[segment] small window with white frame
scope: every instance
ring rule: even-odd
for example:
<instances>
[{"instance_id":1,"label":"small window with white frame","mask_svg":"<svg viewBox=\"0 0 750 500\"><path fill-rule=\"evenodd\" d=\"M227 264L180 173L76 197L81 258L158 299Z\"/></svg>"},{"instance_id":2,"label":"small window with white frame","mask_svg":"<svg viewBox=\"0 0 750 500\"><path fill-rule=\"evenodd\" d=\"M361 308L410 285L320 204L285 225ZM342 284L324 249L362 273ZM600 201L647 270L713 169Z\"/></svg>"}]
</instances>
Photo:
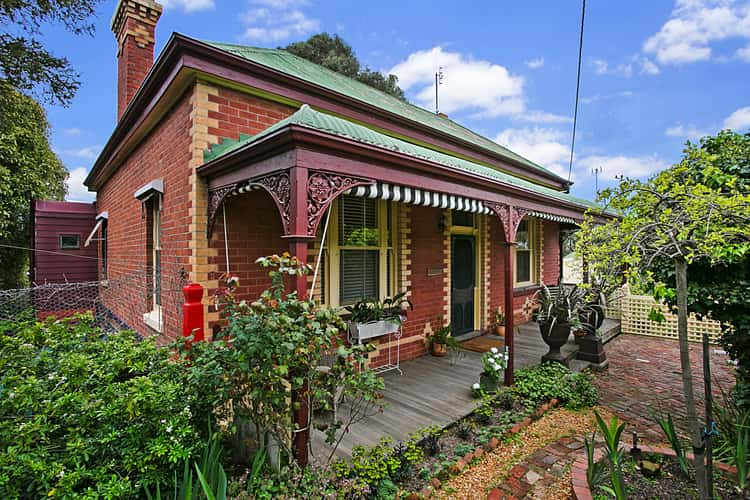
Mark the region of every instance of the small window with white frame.
<instances>
[{"instance_id":1,"label":"small window with white frame","mask_svg":"<svg viewBox=\"0 0 750 500\"><path fill-rule=\"evenodd\" d=\"M162 299L162 207L163 179L157 179L145 185L135 193L135 197L141 201L143 219L145 223L145 241L147 305L148 312L144 313L143 319L147 326L161 333L163 328Z\"/></svg>"},{"instance_id":2,"label":"small window with white frame","mask_svg":"<svg viewBox=\"0 0 750 500\"><path fill-rule=\"evenodd\" d=\"M69 250L80 249L81 245L81 238L79 234L59 234L59 248L63 250Z\"/></svg>"}]
</instances>

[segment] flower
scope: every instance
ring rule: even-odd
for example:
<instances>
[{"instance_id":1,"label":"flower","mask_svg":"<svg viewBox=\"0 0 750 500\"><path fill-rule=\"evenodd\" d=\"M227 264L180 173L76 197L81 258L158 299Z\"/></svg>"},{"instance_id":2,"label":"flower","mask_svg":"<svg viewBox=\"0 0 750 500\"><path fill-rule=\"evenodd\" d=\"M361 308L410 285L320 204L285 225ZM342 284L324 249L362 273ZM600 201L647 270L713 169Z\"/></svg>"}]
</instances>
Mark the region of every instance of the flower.
<instances>
[{"instance_id":1,"label":"flower","mask_svg":"<svg viewBox=\"0 0 750 500\"><path fill-rule=\"evenodd\" d=\"M475 383L472 385L472 389L476 390L480 389L480 385L479 383Z\"/></svg>"},{"instance_id":2,"label":"flower","mask_svg":"<svg viewBox=\"0 0 750 500\"><path fill-rule=\"evenodd\" d=\"M492 347L490 350L493 354L497 354L499 352L497 348L496 347Z\"/></svg>"}]
</instances>

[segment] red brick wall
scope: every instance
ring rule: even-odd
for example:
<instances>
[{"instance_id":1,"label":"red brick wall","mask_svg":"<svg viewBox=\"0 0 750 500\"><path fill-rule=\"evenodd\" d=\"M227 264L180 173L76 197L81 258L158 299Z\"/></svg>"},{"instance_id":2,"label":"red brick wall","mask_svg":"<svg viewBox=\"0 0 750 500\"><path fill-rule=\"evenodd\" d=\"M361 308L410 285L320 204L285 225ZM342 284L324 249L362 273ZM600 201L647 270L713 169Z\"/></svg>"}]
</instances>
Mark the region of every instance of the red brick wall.
<instances>
[{"instance_id":1,"label":"red brick wall","mask_svg":"<svg viewBox=\"0 0 750 500\"><path fill-rule=\"evenodd\" d=\"M288 243L282 239L283 231L278 210L270 195L261 189L226 199L227 237L229 251L229 275L239 277L240 286L237 291L237 299L256 300L262 291L270 286L268 271L255 264L255 260L259 257L288 251L289 247ZM218 256L209 257L209 263L216 264L217 270L209 279L214 280L226 276L223 217L219 214L208 246L218 250ZM213 293L214 289L206 292Z\"/></svg>"},{"instance_id":2,"label":"red brick wall","mask_svg":"<svg viewBox=\"0 0 750 500\"><path fill-rule=\"evenodd\" d=\"M190 141L189 131L191 124L190 91L187 91L161 120L158 126L147 135L97 194L97 211L109 211L108 230L108 277L111 287L103 291L106 306L140 334L151 335L157 333L144 325L143 316L148 310L150 288L146 274L146 220L143 216L140 201L134 198L135 190L158 177L164 179L164 193L162 203L162 227L163 311L164 315L163 338L169 339L181 334L181 317L182 295L179 289L180 269L189 270L189 254L188 243L190 239L188 212Z\"/></svg>"},{"instance_id":3,"label":"red brick wall","mask_svg":"<svg viewBox=\"0 0 750 500\"><path fill-rule=\"evenodd\" d=\"M544 283L550 285L555 285L559 283L561 271L560 264L559 226L560 225L554 222L545 221L543 225L543 258L544 268L542 274Z\"/></svg>"},{"instance_id":4,"label":"red brick wall","mask_svg":"<svg viewBox=\"0 0 750 500\"><path fill-rule=\"evenodd\" d=\"M426 323L430 322L433 332L444 324L443 311L448 299L443 292L443 275L428 276L428 268L443 268L443 233L438 228L438 223L441 213L440 209L429 207L411 206L411 300L414 305L414 310L408 312L408 317L403 326L403 335L401 339L401 361L412 359L427 353L427 347L424 341L414 339L423 334ZM372 366L378 366L386 362L388 353L386 349L382 349L373 361ZM396 356L394 348L391 356Z\"/></svg>"},{"instance_id":5,"label":"red brick wall","mask_svg":"<svg viewBox=\"0 0 750 500\"><path fill-rule=\"evenodd\" d=\"M490 278L489 282L490 292L490 300L487 308L488 312L487 324L490 325L494 322L494 317L499 307L505 312L504 292L505 280L504 257L505 243L505 239L501 224L498 218L494 216L488 216L490 245L489 255L490 265Z\"/></svg>"},{"instance_id":6,"label":"red brick wall","mask_svg":"<svg viewBox=\"0 0 750 500\"><path fill-rule=\"evenodd\" d=\"M219 87L219 95L209 95L209 102L218 104L218 111L210 110L208 114L209 118L218 121L218 127L209 127L208 133L221 138L239 139L239 133L254 135L294 113L296 109L289 106L276 103L230 89Z\"/></svg>"}]
</instances>

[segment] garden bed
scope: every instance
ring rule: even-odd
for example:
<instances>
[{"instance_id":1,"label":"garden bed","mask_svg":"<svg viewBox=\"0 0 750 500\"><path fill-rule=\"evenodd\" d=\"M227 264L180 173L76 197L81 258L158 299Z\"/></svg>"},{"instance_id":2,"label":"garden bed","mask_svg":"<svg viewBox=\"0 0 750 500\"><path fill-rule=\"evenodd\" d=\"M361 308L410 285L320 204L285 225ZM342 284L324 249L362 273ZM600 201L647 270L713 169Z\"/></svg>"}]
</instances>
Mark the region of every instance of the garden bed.
<instances>
[{"instance_id":1,"label":"garden bed","mask_svg":"<svg viewBox=\"0 0 750 500\"><path fill-rule=\"evenodd\" d=\"M681 470L675 454L672 449L658 448L640 445L641 453L637 456L628 452L622 469L625 487L629 499L680 498L698 498L698 492L695 486L692 463L692 456L688 456L690 477L686 478ZM716 498L727 499L744 499L750 497L737 491L735 479L736 469L720 462L714 462L715 471L714 478L714 494ZM572 478L574 498L581 500L589 500L604 495L602 491L593 491L587 480L587 460L584 454L573 463ZM657 473L644 473L642 459L660 467ZM607 477L601 484L606 487L611 487L611 481ZM598 449L595 456L598 460L603 460Z\"/></svg>"}]
</instances>

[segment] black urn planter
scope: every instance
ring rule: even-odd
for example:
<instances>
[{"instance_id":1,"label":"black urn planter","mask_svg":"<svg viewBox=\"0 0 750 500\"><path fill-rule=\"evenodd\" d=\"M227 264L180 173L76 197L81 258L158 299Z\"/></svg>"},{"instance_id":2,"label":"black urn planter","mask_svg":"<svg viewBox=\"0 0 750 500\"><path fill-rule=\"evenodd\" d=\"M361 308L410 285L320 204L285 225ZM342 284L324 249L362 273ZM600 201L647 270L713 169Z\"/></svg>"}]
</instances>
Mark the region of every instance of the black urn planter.
<instances>
[{"instance_id":1,"label":"black urn planter","mask_svg":"<svg viewBox=\"0 0 750 500\"><path fill-rule=\"evenodd\" d=\"M571 332L571 328L568 322L552 321L538 321L542 337L544 341L549 347L549 352L542 357L542 361L553 361L562 363L567 365L567 360L560 350L563 345L565 345Z\"/></svg>"}]
</instances>

